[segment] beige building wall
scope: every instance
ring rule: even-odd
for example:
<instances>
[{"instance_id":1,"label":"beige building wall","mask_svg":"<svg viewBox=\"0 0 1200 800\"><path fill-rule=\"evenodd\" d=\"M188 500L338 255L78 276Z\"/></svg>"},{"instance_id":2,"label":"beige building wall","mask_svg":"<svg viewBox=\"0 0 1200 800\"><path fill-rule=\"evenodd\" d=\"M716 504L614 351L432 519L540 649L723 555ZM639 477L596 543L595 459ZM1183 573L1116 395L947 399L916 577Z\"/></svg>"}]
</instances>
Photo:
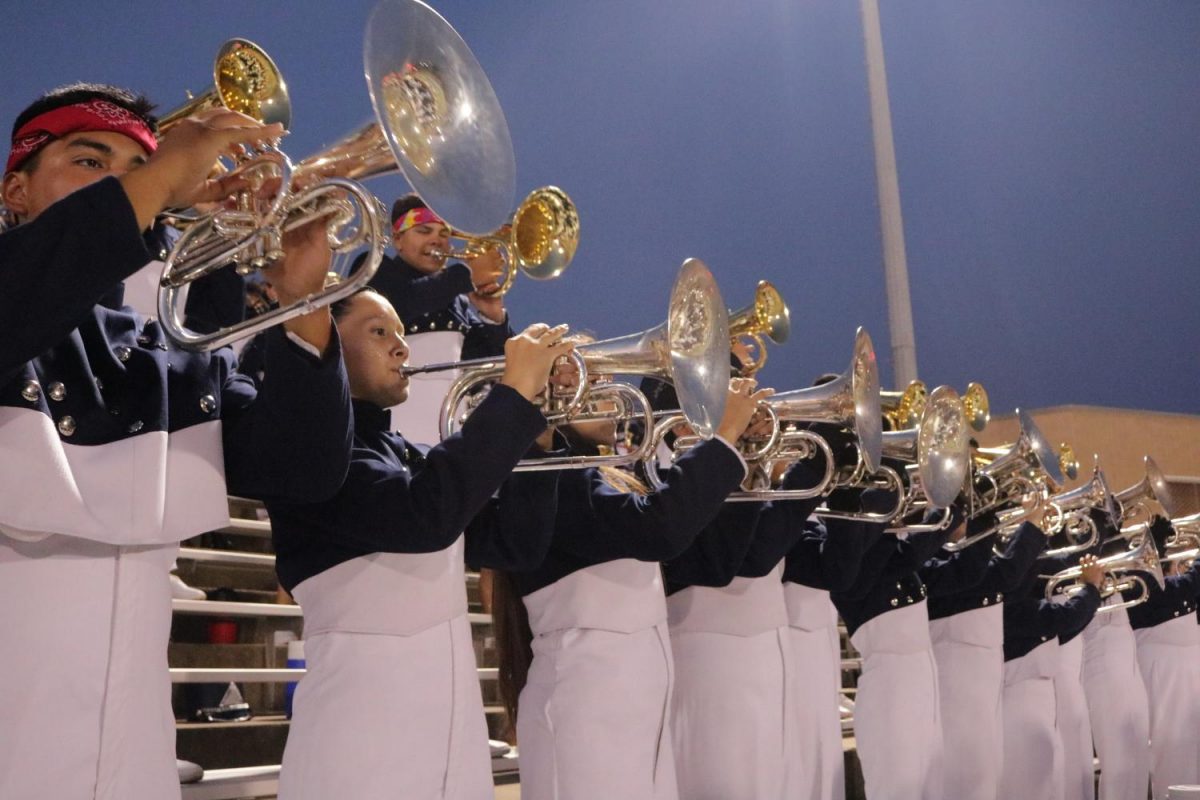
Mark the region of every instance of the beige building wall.
<instances>
[{"instance_id":1,"label":"beige building wall","mask_svg":"<svg viewBox=\"0 0 1200 800\"><path fill-rule=\"evenodd\" d=\"M1101 465L1112 489L1117 492L1139 482L1145 475L1143 457L1150 454L1170 481L1173 496L1182 514L1200 512L1200 416L1080 405L1068 405L1030 411L1035 421L1049 441L1056 445L1064 442L1071 445L1080 464L1079 476L1066 487L1073 488L1091 478L1093 454L1099 455ZM1015 414L995 416L977 439L982 446L995 446L1015 441L1018 429Z\"/></svg>"}]
</instances>

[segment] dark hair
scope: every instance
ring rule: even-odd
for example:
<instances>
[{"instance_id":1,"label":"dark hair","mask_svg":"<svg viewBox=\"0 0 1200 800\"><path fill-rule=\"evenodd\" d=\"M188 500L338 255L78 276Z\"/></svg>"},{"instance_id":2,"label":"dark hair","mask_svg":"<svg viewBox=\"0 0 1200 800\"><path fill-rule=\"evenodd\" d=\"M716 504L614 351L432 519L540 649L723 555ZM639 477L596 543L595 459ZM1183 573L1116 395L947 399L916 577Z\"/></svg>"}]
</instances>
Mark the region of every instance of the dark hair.
<instances>
[{"instance_id":1,"label":"dark hair","mask_svg":"<svg viewBox=\"0 0 1200 800\"><path fill-rule=\"evenodd\" d=\"M353 293L331 304L330 309L331 314L335 322L346 316L350 309L350 305L355 298L361 294L366 293L380 294L372 286L362 286Z\"/></svg>"},{"instance_id":2,"label":"dark hair","mask_svg":"<svg viewBox=\"0 0 1200 800\"><path fill-rule=\"evenodd\" d=\"M29 121L42 114L59 108L97 99L106 100L136 115L156 134L158 127L157 118L150 112L156 107L144 96L113 85L81 82L61 86L44 93L17 115L12 128L12 137ZM36 168L40 154L38 150L16 168L29 172Z\"/></svg>"},{"instance_id":3,"label":"dark hair","mask_svg":"<svg viewBox=\"0 0 1200 800\"><path fill-rule=\"evenodd\" d=\"M501 703L506 711L509 733L514 733L519 710L519 696L528 679L528 672L533 658L532 645L533 636L529 622L528 613L511 573L500 570L493 570L491 609L498 659L498 691Z\"/></svg>"},{"instance_id":4,"label":"dark hair","mask_svg":"<svg viewBox=\"0 0 1200 800\"><path fill-rule=\"evenodd\" d=\"M427 204L416 194L411 193L402 196L395 201L392 207L391 214L391 222L393 227L398 219L399 219L409 211L416 208L428 208Z\"/></svg>"}]
</instances>

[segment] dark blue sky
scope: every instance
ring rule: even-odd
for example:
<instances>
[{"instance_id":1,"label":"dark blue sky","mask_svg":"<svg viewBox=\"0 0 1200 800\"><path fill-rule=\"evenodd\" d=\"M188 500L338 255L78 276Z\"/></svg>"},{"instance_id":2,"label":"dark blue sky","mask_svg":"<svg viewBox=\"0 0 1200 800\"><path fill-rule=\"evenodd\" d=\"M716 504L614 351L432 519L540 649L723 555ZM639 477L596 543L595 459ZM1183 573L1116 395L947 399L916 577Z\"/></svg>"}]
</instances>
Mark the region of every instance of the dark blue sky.
<instances>
[{"instance_id":1,"label":"dark blue sky","mask_svg":"<svg viewBox=\"0 0 1200 800\"><path fill-rule=\"evenodd\" d=\"M930 384L984 381L996 410L1080 403L1198 413L1200 407L1200 2L881 0L921 378ZM773 352L764 379L784 390L807 384L817 373L845 369L857 324L872 332L888 384L891 372L861 28L854 0L607 0L587 3L516 0L444 0L434 6L458 29L486 69L510 123L517 159L518 196L545 182L558 184L574 197L582 215L582 242L574 266L556 283L521 280L509 300L514 322L565 321L605 337L660 323L673 274L684 257L702 257L714 271L730 306L744 305L760 277L775 281L793 309L793 339ZM370 109L361 67L362 29L372 1L18 3L4 2L0 70L8 77L0 106L4 126L41 89L82 78L139 87L167 108L204 83L218 45L234 35L255 40L274 56L291 88L295 122L286 146L297 160L367 119ZM396 177L372 182L388 202L406 186Z\"/></svg>"}]
</instances>

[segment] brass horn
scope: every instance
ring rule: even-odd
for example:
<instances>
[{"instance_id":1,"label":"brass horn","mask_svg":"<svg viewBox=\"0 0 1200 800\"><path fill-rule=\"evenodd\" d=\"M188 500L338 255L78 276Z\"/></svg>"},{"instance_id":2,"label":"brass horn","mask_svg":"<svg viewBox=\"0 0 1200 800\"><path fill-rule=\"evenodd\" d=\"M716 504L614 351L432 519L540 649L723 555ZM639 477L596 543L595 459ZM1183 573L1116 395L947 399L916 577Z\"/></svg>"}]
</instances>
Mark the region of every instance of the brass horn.
<instances>
[{"instance_id":1,"label":"brass horn","mask_svg":"<svg viewBox=\"0 0 1200 800\"><path fill-rule=\"evenodd\" d=\"M588 400L607 384L591 388L589 378L621 375L653 377L674 384L685 421L701 436L711 439L723 415L729 383L727 312L710 271L699 259L687 259L682 265L673 287L666 321L656 327L630 335L577 346L572 355L579 370L579 382L573 396L563 404L546 406L547 421L558 423L591 419ZM450 387L441 409L440 429L443 439L453 433L471 395L503 374L503 358L434 364L406 370L405 375L461 369L460 376ZM643 443L628 457L609 457L605 463L639 460L652 452L653 416L649 402L633 387L613 382L607 386L625 386L626 397L635 396L639 402L627 404L632 415L647 422ZM517 468L529 470L595 466L595 457L568 457L525 461Z\"/></svg>"},{"instance_id":2,"label":"brass horn","mask_svg":"<svg viewBox=\"0 0 1200 800\"><path fill-rule=\"evenodd\" d=\"M870 336L861 326L856 333L854 348L849 368L836 379L818 386L775 394L765 401L781 423L831 423L851 430L855 435L862 469L871 474L879 469L882 450L882 430L878 366Z\"/></svg>"},{"instance_id":3,"label":"brass horn","mask_svg":"<svg viewBox=\"0 0 1200 800\"><path fill-rule=\"evenodd\" d=\"M208 109L222 107L244 114L264 124L281 123L286 130L291 125L291 106L286 84L280 71L267 53L254 43L240 38L235 38L223 43L214 61L212 87L194 98L190 92L186 103L160 116L158 122L159 134L163 134L179 121Z\"/></svg>"},{"instance_id":4,"label":"brass horn","mask_svg":"<svg viewBox=\"0 0 1200 800\"><path fill-rule=\"evenodd\" d=\"M1163 571L1152 537L1146 536L1137 547L1100 559L1096 563L1106 571L1105 580L1100 592L1102 598L1108 598L1114 594L1135 588L1140 588L1140 594L1132 600L1101 607L1097 613L1109 613L1118 609L1131 607L1146 601L1149 597L1149 585L1143 575L1149 575L1161 589L1165 587ZM1044 594L1047 600L1058 594L1072 595L1083 590L1079 580L1083 569L1077 565L1049 577Z\"/></svg>"},{"instance_id":5,"label":"brass horn","mask_svg":"<svg viewBox=\"0 0 1200 800\"><path fill-rule=\"evenodd\" d=\"M486 236L472 236L452 228L451 237L465 240L466 246L461 250L443 251L433 250L430 254L443 259L476 257L492 247L500 250L505 266L504 275L497 289L488 296L502 296L510 290L518 271L536 280L556 279L570 264L578 247L580 222L576 206L564 191L554 186L546 186L534 190L524 199L513 215L513 222Z\"/></svg>"},{"instance_id":6,"label":"brass horn","mask_svg":"<svg viewBox=\"0 0 1200 800\"><path fill-rule=\"evenodd\" d=\"M1093 477L1080 487L1050 497L1049 502L1059 514L1057 526L1045 532L1049 535L1061 533L1068 539L1068 544L1045 552L1042 557L1058 557L1087 551L1101 541L1101 534L1090 514L1093 509L1103 512L1113 530L1119 530L1121 523L1120 507L1108 486L1106 478L1100 466L1098 455L1094 455Z\"/></svg>"},{"instance_id":7,"label":"brass horn","mask_svg":"<svg viewBox=\"0 0 1200 800\"><path fill-rule=\"evenodd\" d=\"M753 302L741 309L729 312L729 329L731 341L735 342L744 337L750 341L749 348L754 355L754 361L742 366L742 374L747 376L758 372L766 364L767 354L764 337L778 345L787 341L790 333L790 311L778 291L769 281L760 280L757 285Z\"/></svg>"},{"instance_id":8,"label":"brass horn","mask_svg":"<svg viewBox=\"0 0 1200 800\"><path fill-rule=\"evenodd\" d=\"M471 51L445 19L419 0L381 0L371 12L364 39L364 67L376 120L331 147L301 162L294 171L286 156L278 152L272 168L283 185L268 208L249 213L244 209L216 211L190 226L168 255L159 300L160 315L169 336L185 348L209 350L350 295L372 278L388 241L385 208L358 180L398 169L429 206L467 230L493 230L502 224L511 206L515 185L515 163L507 125L492 88ZM206 336L187 330L181 320L180 295L183 285L233 261L246 271L266 266L282 256L281 242L284 232L318 220L325 220L330 244L348 272L353 254L367 247L367 259L344 280L281 308Z\"/></svg>"},{"instance_id":9,"label":"brass horn","mask_svg":"<svg viewBox=\"0 0 1200 800\"><path fill-rule=\"evenodd\" d=\"M880 392L882 414L888 421L892 432L915 428L921 420L928 397L928 392L924 382L918 379L910 382L908 386L902 391L884 390Z\"/></svg>"},{"instance_id":10,"label":"brass horn","mask_svg":"<svg viewBox=\"0 0 1200 800\"><path fill-rule=\"evenodd\" d=\"M1010 489L1014 483L1024 487L1049 480L1055 487L1063 486L1065 476L1057 455L1030 415L1019 408L1016 412L1020 429L1018 437L1013 443L996 448L980 448L976 460L976 479L984 481L991 489L985 495L980 507L974 509L977 513L994 507L1001 498L1012 494Z\"/></svg>"},{"instance_id":11,"label":"brass horn","mask_svg":"<svg viewBox=\"0 0 1200 800\"><path fill-rule=\"evenodd\" d=\"M910 503L904 514L930 506L946 509L954 502L963 488L970 465L970 447L963 407L957 392L949 386L939 386L929 395L918 425L905 430L882 433L882 456L911 464Z\"/></svg>"},{"instance_id":12,"label":"brass horn","mask_svg":"<svg viewBox=\"0 0 1200 800\"><path fill-rule=\"evenodd\" d=\"M1156 505L1169 520L1178 514L1178 507L1172 497L1166 477L1151 456L1144 456L1145 475L1141 481L1115 494L1116 501L1120 504L1123 523L1127 524L1142 514L1148 518L1154 515Z\"/></svg>"},{"instance_id":13,"label":"brass horn","mask_svg":"<svg viewBox=\"0 0 1200 800\"><path fill-rule=\"evenodd\" d=\"M974 430L983 431L990 420L990 406L987 392L981 384L976 382L970 382L962 398L964 413L967 421Z\"/></svg>"}]
</instances>

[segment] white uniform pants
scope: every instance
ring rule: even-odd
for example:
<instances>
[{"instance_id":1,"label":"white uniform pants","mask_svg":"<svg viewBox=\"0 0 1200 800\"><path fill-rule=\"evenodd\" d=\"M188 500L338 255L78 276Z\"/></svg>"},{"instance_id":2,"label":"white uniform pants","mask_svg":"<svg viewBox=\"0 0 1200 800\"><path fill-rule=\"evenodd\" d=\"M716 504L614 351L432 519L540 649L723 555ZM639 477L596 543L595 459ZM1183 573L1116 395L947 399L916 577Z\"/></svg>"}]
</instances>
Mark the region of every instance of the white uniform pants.
<instances>
[{"instance_id":1,"label":"white uniform pants","mask_svg":"<svg viewBox=\"0 0 1200 800\"><path fill-rule=\"evenodd\" d=\"M178 545L122 547L56 535L37 542L14 541L0 534L0 629L5 639L0 651L0 798L7 800L169 800L181 797L174 755L175 735L167 657L172 605L168 573Z\"/></svg>"},{"instance_id":2,"label":"white uniform pants","mask_svg":"<svg viewBox=\"0 0 1200 800\"><path fill-rule=\"evenodd\" d=\"M1095 800L1095 773L1093 763L1092 729L1088 711L1087 700L1081 681L1083 650L1082 636L1078 636L1059 647L1059 670L1054 679L1055 683L1057 708L1057 725L1064 749L1064 790L1066 800Z\"/></svg>"},{"instance_id":3,"label":"white uniform pants","mask_svg":"<svg viewBox=\"0 0 1200 800\"><path fill-rule=\"evenodd\" d=\"M1005 681L1003 696L1004 763L999 796L1005 800L1064 800L1063 744L1056 727L1057 707L1054 676L1058 660L1058 641L1052 638L1024 656L1007 662L1004 667Z\"/></svg>"},{"instance_id":4,"label":"white uniform pants","mask_svg":"<svg viewBox=\"0 0 1200 800\"><path fill-rule=\"evenodd\" d=\"M1150 767L1148 698L1137 661L1135 638L1124 609L1114 612L1098 613L1083 633L1084 643L1083 683L1087 698L1094 745L1100 764L1099 800L1125 800L1144 797L1148 790Z\"/></svg>"},{"instance_id":5,"label":"white uniform pants","mask_svg":"<svg viewBox=\"0 0 1200 800\"><path fill-rule=\"evenodd\" d=\"M1200 629L1190 614L1136 632L1139 664L1146 686L1150 704L1151 774L1154 799L1159 800L1168 796L1167 789L1173 785L1200 785Z\"/></svg>"},{"instance_id":6,"label":"white uniform pants","mask_svg":"<svg viewBox=\"0 0 1200 800\"><path fill-rule=\"evenodd\" d=\"M672 800L678 797L668 716L673 680L673 665L666 622L631 634L593 629L564 629L535 636L528 682L521 693L517 729L520 753L521 797L526 800Z\"/></svg>"}]
</instances>

